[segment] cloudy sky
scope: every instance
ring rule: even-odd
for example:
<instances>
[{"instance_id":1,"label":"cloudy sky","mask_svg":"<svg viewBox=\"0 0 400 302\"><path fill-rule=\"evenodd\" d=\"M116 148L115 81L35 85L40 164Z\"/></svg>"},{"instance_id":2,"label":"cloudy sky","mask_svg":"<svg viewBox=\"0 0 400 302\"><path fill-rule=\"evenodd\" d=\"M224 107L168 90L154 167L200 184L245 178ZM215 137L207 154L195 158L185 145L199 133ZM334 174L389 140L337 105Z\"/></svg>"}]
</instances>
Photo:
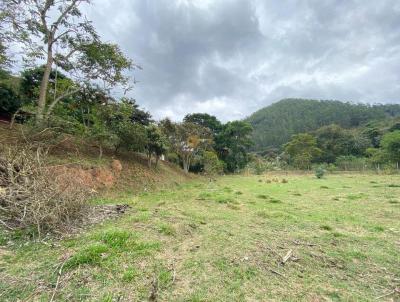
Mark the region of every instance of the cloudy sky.
<instances>
[{"instance_id":1,"label":"cloudy sky","mask_svg":"<svg viewBox=\"0 0 400 302\"><path fill-rule=\"evenodd\" d=\"M290 97L328 99L361 102L400 103L400 1L330 0L297 0L122 0L95 0L90 7L85 8L88 18L92 20L105 40L118 43L127 55L144 69L132 72L138 82L131 93L143 107L151 111L156 118L169 117L180 120L188 112L205 112L215 115L223 121L244 118L256 110L281 99Z\"/></svg>"}]
</instances>

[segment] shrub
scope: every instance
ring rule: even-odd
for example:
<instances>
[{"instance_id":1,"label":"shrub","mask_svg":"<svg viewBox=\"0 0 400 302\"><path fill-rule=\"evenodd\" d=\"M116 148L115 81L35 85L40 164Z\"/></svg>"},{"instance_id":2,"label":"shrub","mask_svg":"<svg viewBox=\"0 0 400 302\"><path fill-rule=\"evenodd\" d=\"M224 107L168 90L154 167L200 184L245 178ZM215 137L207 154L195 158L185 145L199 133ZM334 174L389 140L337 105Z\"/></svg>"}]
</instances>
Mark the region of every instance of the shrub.
<instances>
[{"instance_id":1,"label":"shrub","mask_svg":"<svg viewBox=\"0 0 400 302\"><path fill-rule=\"evenodd\" d=\"M205 151L204 153L203 151L203 156L204 172L209 175L211 175L222 174L224 170L224 163L220 160L219 160L217 155L215 152L209 151Z\"/></svg>"},{"instance_id":2,"label":"shrub","mask_svg":"<svg viewBox=\"0 0 400 302\"><path fill-rule=\"evenodd\" d=\"M35 227L39 237L43 231L59 231L68 226L72 226L76 221L84 217L87 207L86 199L88 195L87 191L84 187L72 182L71 178L64 177L60 182L58 177L55 177L55 171L45 166L45 154L38 149L34 154L33 150L27 147L21 148L13 148L9 147L0 158L0 223L9 229L26 229Z\"/></svg>"},{"instance_id":3,"label":"shrub","mask_svg":"<svg viewBox=\"0 0 400 302\"><path fill-rule=\"evenodd\" d=\"M321 167L316 168L315 172L315 176L319 179L320 179L324 176L325 172L326 171L322 168L324 167L319 166Z\"/></svg>"}]
</instances>

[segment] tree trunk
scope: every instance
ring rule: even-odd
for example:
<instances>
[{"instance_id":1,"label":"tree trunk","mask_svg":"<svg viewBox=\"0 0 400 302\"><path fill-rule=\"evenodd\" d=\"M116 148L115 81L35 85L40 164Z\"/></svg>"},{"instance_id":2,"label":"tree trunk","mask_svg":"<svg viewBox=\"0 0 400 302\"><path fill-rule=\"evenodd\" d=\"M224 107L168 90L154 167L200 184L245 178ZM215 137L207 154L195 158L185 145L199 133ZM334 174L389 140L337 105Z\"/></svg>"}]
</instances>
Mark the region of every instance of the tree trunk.
<instances>
[{"instance_id":1,"label":"tree trunk","mask_svg":"<svg viewBox=\"0 0 400 302\"><path fill-rule=\"evenodd\" d=\"M156 156L155 167L157 167L159 159L159 156Z\"/></svg>"},{"instance_id":2,"label":"tree trunk","mask_svg":"<svg viewBox=\"0 0 400 302\"><path fill-rule=\"evenodd\" d=\"M38 104L36 118L36 122L37 124L41 124L43 120L46 104L47 90L51 71L53 62L52 43L52 39L51 34L48 40L48 42L47 61L45 67L44 73L41 81L40 88Z\"/></svg>"},{"instance_id":3,"label":"tree trunk","mask_svg":"<svg viewBox=\"0 0 400 302\"><path fill-rule=\"evenodd\" d=\"M189 171L189 166L187 160L188 159L183 159L183 168L185 173L188 173Z\"/></svg>"},{"instance_id":4,"label":"tree trunk","mask_svg":"<svg viewBox=\"0 0 400 302\"><path fill-rule=\"evenodd\" d=\"M148 153L147 157L148 159L148 167L151 168L151 153Z\"/></svg>"},{"instance_id":5,"label":"tree trunk","mask_svg":"<svg viewBox=\"0 0 400 302\"><path fill-rule=\"evenodd\" d=\"M101 143L99 146L99 159L101 159L103 154L103 149Z\"/></svg>"}]
</instances>

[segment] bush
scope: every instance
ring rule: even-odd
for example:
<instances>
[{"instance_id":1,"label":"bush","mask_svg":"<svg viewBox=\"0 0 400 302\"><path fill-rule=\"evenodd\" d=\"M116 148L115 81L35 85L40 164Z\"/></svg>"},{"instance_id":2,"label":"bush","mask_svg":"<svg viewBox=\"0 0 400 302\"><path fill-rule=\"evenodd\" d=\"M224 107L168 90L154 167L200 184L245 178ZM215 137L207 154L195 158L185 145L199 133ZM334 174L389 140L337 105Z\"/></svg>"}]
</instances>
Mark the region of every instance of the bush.
<instances>
[{"instance_id":1,"label":"bush","mask_svg":"<svg viewBox=\"0 0 400 302\"><path fill-rule=\"evenodd\" d=\"M315 176L319 179L320 179L324 176L325 172L324 168L321 166L317 168L316 168L315 172Z\"/></svg>"},{"instance_id":2,"label":"bush","mask_svg":"<svg viewBox=\"0 0 400 302\"><path fill-rule=\"evenodd\" d=\"M72 182L71 178L64 177L62 182L57 180L55 171L45 166L45 154L37 149L35 153L29 148L8 148L0 158L0 223L4 226L11 230L35 228L40 238L42 232L53 231L61 231L63 228L72 226L78 220L84 217L87 207L86 199L88 195L88 191L84 187Z\"/></svg>"},{"instance_id":3,"label":"bush","mask_svg":"<svg viewBox=\"0 0 400 302\"><path fill-rule=\"evenodd\" d=\"M216 153L211 151L206 151L203 153L203 157L204 171L207 175L219 175L223 173L224 169L224 163L220 160L218 158Z\"/></svg>"},{"instance_id":4,"label":"bush","mask_svg":"<svg viewBox=\"0 0 400 302\"><path fill-rule=\"evenodd\" d=\"M12 88L7 85L3 83L0 83L0 106L1 112L10 115L14 113L18 110L21 105L21 101Z\"/></svg>"}]
</instances>

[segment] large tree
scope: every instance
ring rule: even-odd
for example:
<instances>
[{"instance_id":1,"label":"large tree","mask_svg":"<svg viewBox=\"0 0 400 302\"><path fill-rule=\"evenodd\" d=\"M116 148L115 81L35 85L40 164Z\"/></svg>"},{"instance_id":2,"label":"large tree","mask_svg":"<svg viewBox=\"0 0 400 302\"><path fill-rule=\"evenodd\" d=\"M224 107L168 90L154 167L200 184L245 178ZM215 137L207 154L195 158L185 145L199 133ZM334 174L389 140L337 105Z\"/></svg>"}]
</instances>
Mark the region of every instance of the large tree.
<instances>
[{"instance_id":1,"label":"large tree","mask_svg":"<svg viewBox=\"0 0 400 302\"><path fill-rule=\"evenodd\" d=\"M248 154L248 150L252 143L250 136L252 132L252 127L247 122L239 121L233 121L223 125L222 131L215 137L215 148L218 154L219 158L225 162L226 166L226 170L229 172L234 172L239 170L245 167L249 160Z\"/></svg>"},{"instance_id":2,"label":"large tree","mask_svg":"<svg viewBox=\"0 0 400 302\"><path fill-rule=\"evenodd\" d=\"M290 156L290 160L292 164L298 168L303 169L311 168L310 167L311 162L317 158L321 154L321 150L317 146L317 142L315 138L311 135L306 133L301 134L293 135L291 141L284 145L284 149L286 153Z\"/></svg>"},{"instance_id":3,"label":"large tree","mask_svg":"<svg viewBox=\"0 0 400 302\"><path fill-rule=\"evenodd\" d=\"M81 81L94 80L103 82L105 86L113 86L119 84L127 84L127 77L123 75L124 70L132 67L132 62L125 57L117 45L102 42L91 22L82 15L80 8L81 4L90 3L90 0L4 0L3 8L8 21L14 25L15 35L25 48L25 60L36 62L40 60L44 60L44 72L40 84L36 113L37 120L39 124L45 117L50 115L56 104L64 98L77 92L81 89L80 85L73 85L49 101L47 96L50 75L54 65L73 75Z\"/></svg>"},{"instance_id":4,"label":"large tree","mask_svg":"<svg viewBox=\"0 0 400 302\"><path fill-rule=\"evenodd\" d=\"M188 122L178 123L174 123L167 118L159 123L161 128L168 141L170 149L177 154L182 162L183 168L186 173L188 173L191 164L194 158L199 152L208 148L212 142L212 136L209 129L193 123Z\"/></svg>"},{"instance_id":5,"label":"large tree","mask_svg":"<svg viewBox=\"0 0 400 302\"><path fill-rule=\"evenodd\" d=\"M148 166L151 167L152 157L153 156L154 156L156 160L155 165L157 168L158 161L161 156L165 153L167 149L166 146L166 140L162 133L160 128L156 125L152 124L147 127L146 130L147 141L145 147L146 152L148 160Z\"/></svg>"},{"instance_id":6,"label":"large tree","mask_svg":"<svg viewBox=\"0 0 400 302\"><path fill-rule=\"evenodd\" d=\"M381 145L383 149L386 153L391 161L397 163L397 165L399 164L400 160L400 130L395 130L397 131L390 132L384 135L381 142Z\"/></svg>"},{"instance_id":7,"label":"large tree","mask_svg":"<svg viewBox=\"0 0 400 302\"><path fill-rule=\"evenodd\" d=\"M211 130L214 136L218 135L222 129L222 125L220 121L214 116L210 115L206 113L192 113L194 114L189 114L184 117L184 122L187 122L196 124L200 126L205 127Z\"/></svg>"},{"instance_id":8,"label":"large tree","mask_svg":"<svg viewBox=\"0 0 400 302\"><path fill-rule=\"evenodd\" d=\"M322 151L321 155L319 158L320 161L328 163L334 163L337 157L342 156L354 155L355 156L360 156L364 155L366 149L370 147L370 143L366 136L358 131L345 129L337 125L333 124L326 126L322 127L315 132L315 136L317 141L317 145Z\"/></svg>"},{"instance_id":9,"label":"large tree","mask_svg":"<svg viewBox=\"0 0 400 302\"><path fill-rule=\"evenodd\" d=\"M8 31L6 29L8 21L8 16L6 8L6 4L4 2L0 1L0 68L5 68L10 66L10 61L11 61L7 54L7 45L9 41L10 43L11 38Z\"/></svg>"}]
</instances>

